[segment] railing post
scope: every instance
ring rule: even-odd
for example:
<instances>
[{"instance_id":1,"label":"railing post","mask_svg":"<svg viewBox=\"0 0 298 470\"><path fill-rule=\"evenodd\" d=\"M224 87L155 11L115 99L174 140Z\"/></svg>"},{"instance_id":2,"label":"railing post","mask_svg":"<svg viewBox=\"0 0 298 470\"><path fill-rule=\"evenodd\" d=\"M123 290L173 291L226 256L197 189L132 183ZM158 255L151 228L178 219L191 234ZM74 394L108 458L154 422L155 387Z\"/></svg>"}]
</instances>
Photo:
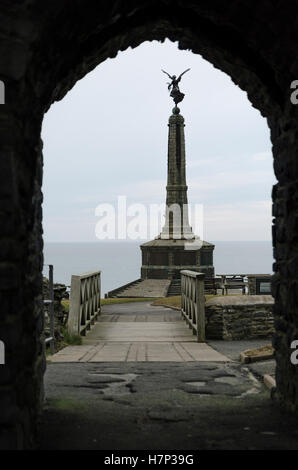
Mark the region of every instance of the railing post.
<instances>
[{"instance_id":1,"label":"railing post","mask_svg":"<svg viewBox=\"0 0 298 470\"><path fill-rule=\"evenodd\" d=\"M80 277L76 275L71 275L70 303L68 323L68 330L70 334L75 335L80 335L80 322L81 318L80 311L80 296L81 286Z\"/></svg>"},{"instance_id":2,"label":"railing post","mask_svg":"<svg viewBox=\"0 0 298 470\"><path fill-rule=\"evenodd\" d=\"M197 273L196 278L196 301L197 323L197 342L205 342L206 337L205 336L205 308L204 287L204 283L205 273Z\"/></svg>"},{"instance_id":3,"label":"railing post","mask_svg":"<svg viewBox=\"0 0 298 470\"><path fill-rule=\"evenodd\" d=\"M205 342L205 309L204 286L204 282L205 274L193 271L183 270L181 273L181 311L182 315L188 324L193 330L194 334L196 334L198 342Z\"/></svg>"}]
</instances>

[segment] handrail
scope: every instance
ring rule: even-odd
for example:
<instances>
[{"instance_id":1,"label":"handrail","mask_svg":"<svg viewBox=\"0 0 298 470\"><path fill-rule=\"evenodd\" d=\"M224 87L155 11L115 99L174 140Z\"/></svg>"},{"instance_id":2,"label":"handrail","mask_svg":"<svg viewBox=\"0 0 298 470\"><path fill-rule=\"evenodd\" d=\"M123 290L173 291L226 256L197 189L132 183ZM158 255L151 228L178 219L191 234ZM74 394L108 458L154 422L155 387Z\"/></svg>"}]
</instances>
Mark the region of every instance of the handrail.
<instances>
[{"instance_id":1,"label":"handrail","mask_svg":"<svg viewBox=\"0 0 298 470\"><path fill-rule=\"evenodd\" d=\"M181 276L181 314L189 325L189 327L193 329L193 333L196 334L198 342L205 342L205 309L204 286L204 282L205 274L187 270L183 270L180 272Z\"/></svg>"},{"instance_id":2,"label":"handrail","mask_svg":"<svg viewBox=\"0 0 298 470\"><path fill-rule=\"evenodd\" d=\"M86 331L91 329L91 325L95 323L97 317L101 312L101 271L95 271L77 275L72 275L71 280L70 305L68 324L68 330L70 334L77 335L86 335Z\"/></svg>"}]
</instances>

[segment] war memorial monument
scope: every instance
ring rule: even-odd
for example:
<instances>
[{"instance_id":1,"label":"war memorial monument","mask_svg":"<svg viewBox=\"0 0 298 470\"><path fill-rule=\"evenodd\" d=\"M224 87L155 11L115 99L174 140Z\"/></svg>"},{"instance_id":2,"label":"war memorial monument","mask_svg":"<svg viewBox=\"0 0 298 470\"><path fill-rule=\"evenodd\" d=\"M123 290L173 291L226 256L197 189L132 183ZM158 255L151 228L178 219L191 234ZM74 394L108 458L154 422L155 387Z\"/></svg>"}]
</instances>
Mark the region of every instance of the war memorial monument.
<instances>
[{"instance_id":1,"label":"war memorial monument","mask_svg":"<svg viewBox=\"0 0 298 470\"><path fill-rule=\"evenodd\" d=\"M156 238L141 245L142 256L141 279L111 291L108 295L130 296L135 293L130 290L138 284L136 293L142 296L147 296L147 288L153 294L151 290L153 284L156 295L180 294L180 271L186 269L204 273L206 278L214 278L213 253L215 246L194 234L189 222L186 176L186 159L185 150L184 119L180 112L178 105L184 98L185 94L180 91L179 84L183 75L191 69L187 69L177 77L169 75L166 71L162 71L169 76L168 89L175 105L169 118L167 179L165 224L161 232ZM149 284L148 280L153 280Z\"/></svg>"}]
</instances>

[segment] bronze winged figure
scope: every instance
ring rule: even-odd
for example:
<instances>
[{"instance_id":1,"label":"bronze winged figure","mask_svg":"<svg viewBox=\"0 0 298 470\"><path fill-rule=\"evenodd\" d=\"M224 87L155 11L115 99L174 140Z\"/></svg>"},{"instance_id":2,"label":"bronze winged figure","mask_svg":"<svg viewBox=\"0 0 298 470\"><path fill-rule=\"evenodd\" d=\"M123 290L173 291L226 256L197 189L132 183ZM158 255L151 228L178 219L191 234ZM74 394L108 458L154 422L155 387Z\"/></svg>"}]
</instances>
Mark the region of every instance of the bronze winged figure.
<instances>
[{"instance_id":1,"label":"bronze winged figure","mask_svg":"<svg viewBox=\"0 0 298 470\"><path fill-rule=\"evenodd\" d=\"M169 77L171 81L168 85L168 90L172 89L171 90L170 96L172 97L177 107L177 103L181 102L183 99L185 95L180 91L179 86L179 82L180 82L183 75L191 69L189 68L180 74L178 78L174 75L171 76L169 73L163 70L161 71L164 73Z\"/></svg>"}]
</instances>

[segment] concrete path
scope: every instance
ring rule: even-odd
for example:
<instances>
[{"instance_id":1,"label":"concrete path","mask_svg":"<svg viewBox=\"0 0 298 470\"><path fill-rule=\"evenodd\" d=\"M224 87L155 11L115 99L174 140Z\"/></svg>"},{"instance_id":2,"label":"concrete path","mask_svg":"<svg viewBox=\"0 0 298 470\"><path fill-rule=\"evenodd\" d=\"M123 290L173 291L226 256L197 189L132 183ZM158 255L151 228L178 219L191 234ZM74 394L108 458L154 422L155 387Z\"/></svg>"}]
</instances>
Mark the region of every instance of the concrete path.
<instances>
[{"instance_id":1,"label":"concrete path","mask_svg":"<svg viewBox=\"0 0 298 470\"><path fill-rule=\"evenodd\" d=\"M110 305L103 308L103 313L96 324L83 340L82 346L68 346L48 359L52 362L185 362L199 361L228 362L228 358L205 343L197 343L196 338L181 317L179 312L161 307L154 307L148 302L131 303Z\"/></svg>"}]
</instances>

